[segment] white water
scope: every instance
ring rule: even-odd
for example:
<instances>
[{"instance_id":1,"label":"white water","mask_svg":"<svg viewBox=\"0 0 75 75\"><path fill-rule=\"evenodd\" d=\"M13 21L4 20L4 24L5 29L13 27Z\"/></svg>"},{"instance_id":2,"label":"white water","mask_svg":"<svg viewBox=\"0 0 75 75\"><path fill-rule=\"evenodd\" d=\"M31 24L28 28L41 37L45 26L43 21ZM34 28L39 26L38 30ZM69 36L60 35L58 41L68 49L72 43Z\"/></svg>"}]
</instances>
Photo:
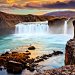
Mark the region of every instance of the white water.
<instances>
[{"instance_id":1,"label":"white water","mask_svg":"<svg viewBox=\"0 0 75 75\"><path fill-rule=\"evenodd\" d=\"M41 33L39 34L47 33L49 31L48 22L46 21L42 22L34 22L24 23L20 23L16 25L15 35L16 34L30 34L28 35L33 34L37 34Z\"/></svg>"},{"instance_id":2,"label":"white water","mask_svg":"<svg viewBox=\"0 0 75 75\"><path fill-rule=\"evenodd\" d=\"M67 27L68 29L68 23L69 19L65 21L64 24L64 34L67 34L67 29L68 31Z\"/></svg>"}]
</instances>

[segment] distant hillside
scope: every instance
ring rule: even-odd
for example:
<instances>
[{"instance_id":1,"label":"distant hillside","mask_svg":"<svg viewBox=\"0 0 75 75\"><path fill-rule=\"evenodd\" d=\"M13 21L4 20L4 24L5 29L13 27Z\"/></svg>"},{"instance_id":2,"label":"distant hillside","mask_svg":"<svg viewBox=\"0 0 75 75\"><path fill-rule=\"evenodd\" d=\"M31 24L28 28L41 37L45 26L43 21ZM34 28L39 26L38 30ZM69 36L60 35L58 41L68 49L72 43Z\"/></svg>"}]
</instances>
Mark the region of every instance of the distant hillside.
<instances>
[{"instance_id":1,"label":"distant hillside","mask_svg":"<svg viewBox=\"0 0 75 75\"><path fill-rule=\"evenodd\" d=\"M48 16L55 16L62 17L60 16L69 17L75 17L75 12L73 11L61 11L57 12L53 12L45 14L43 15Z\"/></svg>"},{"instance_id":2,"label":"distant hillside","mask_svg":"<svg viewBox=\"0 0 75 75\"><path fill-rule=\"evenodd\" d=\"M1 30L3 28L10 28L15 27L15 25L21 22L33 22L42 21L46 21L46 19L49 23L57 21L61 21L60 22L64 20L65 19L67 18L63 17L59 17L51 16L46 16L42 15L40 16L28 14L29 15L22 15L14 14L10 14L2 12L0 12L0 26Z\"/></svg>"}]
</instances>

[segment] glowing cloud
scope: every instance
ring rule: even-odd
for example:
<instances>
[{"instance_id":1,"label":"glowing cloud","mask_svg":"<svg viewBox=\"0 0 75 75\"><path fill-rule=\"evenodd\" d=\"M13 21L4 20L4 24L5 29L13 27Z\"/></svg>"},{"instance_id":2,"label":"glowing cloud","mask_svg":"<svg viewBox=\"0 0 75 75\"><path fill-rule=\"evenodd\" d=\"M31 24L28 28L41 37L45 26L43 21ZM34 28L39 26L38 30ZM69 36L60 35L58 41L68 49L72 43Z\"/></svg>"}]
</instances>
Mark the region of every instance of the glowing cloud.
<instances>
[{"instance_id":1,"label":"glowing cloud","mask_svg":"<svg viewBox=\"0 0 75 75\"><path fill-rule=\"evenodd\" d=\"M7 0L7 3L12 4L16 2L15 0Z\"/></svg>"}]
</instances>

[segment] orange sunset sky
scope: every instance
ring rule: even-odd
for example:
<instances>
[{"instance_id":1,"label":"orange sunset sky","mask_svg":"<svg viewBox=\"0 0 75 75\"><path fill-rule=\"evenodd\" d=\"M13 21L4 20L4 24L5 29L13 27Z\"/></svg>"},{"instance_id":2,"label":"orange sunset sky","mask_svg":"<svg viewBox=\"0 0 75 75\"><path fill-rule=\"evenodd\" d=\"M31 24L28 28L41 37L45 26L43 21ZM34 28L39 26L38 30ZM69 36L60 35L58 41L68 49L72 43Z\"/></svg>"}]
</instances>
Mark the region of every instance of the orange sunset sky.
<instances>
[{"instance_id":1,"label":"orange sunset sky","mask_svg":"<svg viewBox=\"0 0 75 75\"><path fill-rule=\"evenodd\" d=\"M63 2L68 1L70 0L0 0L0 2L5 2L10 4L15 3L54 3L58 1Z\"/></svg>"},{"instance_id":2,"label":"orange sunset sky","mask_svg":"<svg viewBox=\"0 0 75 75\"><path fill-rule=\"evenodd\" d=\"M12 6L19 7L28 7L41 8L75 8L75 0L0 0L0 3L4 3Z\"/></svg>"}]
</instances>

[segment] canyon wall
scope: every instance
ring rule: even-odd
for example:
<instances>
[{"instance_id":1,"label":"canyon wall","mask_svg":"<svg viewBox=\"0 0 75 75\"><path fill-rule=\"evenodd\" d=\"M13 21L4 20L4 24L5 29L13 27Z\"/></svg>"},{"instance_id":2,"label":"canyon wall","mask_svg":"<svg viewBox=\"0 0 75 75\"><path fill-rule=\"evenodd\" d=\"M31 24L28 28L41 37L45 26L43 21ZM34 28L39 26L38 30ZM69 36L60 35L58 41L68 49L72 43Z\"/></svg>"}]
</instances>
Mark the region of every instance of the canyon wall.
<instances>
[{"instance_id":1,"label":"canyon wall","mask_svg":"<svg viewBox=\"0 0 75 75\"><path fill-rule=\"evenodd\" d=\"M73 21L74 31L74 38L69 40L66 45L65 51L66 49L65 56L65 65L75 65L75 20Z\"/></svg>"},{"instance_id":2,"label":"canyon wall","mask_svg":"<svg viewBox=\"0 0 75 75\"><path fill-rule=\"evenodd\" d=\"M2 12L0 12L0 29L4 28L2 29L6 28L4 29L9 28L14 28L16 24L20 23L21 22L31 22L42 21L46 21L46 19L49 23L49 26L52 22L53 23L59 22L60 24L63 23L66 18L62 17L58 18L60 17L48 16L40 15L42 16L40 16L28 14L29 15L21 15L9 14Z\"/></svg>"}]
</instances>

